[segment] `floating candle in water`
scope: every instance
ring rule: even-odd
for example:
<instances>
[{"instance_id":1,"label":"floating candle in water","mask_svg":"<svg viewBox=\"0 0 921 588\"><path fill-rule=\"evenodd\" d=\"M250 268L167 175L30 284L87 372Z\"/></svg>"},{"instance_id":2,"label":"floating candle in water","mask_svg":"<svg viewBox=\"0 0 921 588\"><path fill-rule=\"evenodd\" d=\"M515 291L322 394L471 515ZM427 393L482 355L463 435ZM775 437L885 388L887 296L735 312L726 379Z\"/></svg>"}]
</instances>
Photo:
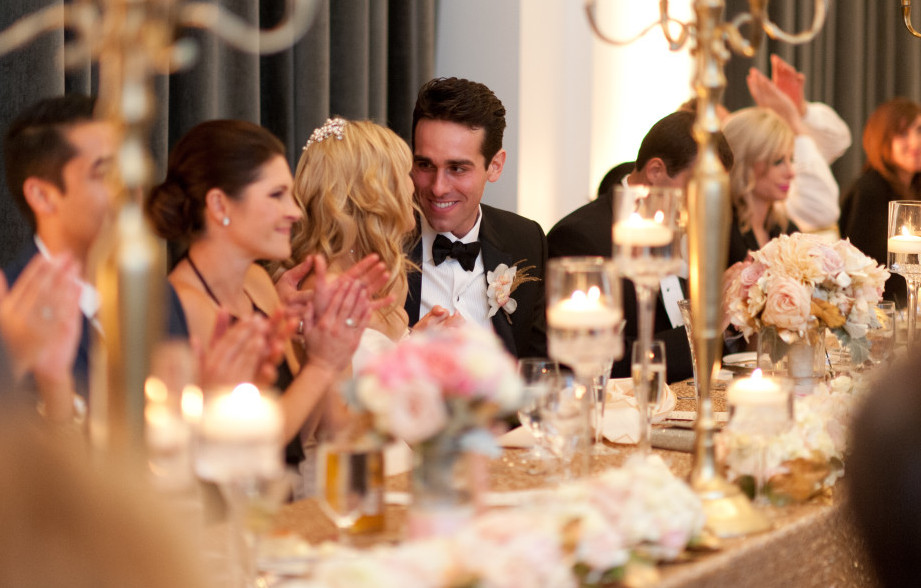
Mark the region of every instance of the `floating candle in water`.
<instances>
[{"instance_id":1,"label":"floating candle in water","mask_svg":"<svg viewBox=\"0 0 921 588\"><path fill-rule=\"evenodd\" d=\"M639 214L634 212L629 218L615 223L612 232L613 240L616 245L658 247L667 245L673 241L673 233L672 229L655 220L642 218ZM657 215L657 219L665 218L661 211Z\"/></svg>"},{"instance_id":2,"label":"floating candle in water","mask_svg":"<svg viewBox=\"0 0 921 588\"><path fill-rule=\"evenodd\" d=\"M772 379L763 377L761 369L755 369L750 378L740 378L733 380L727 392L728 403L733 406L748 405L782 405L788 403L788 395L779 383Z\"/></svg>"},{"instance_id":3,"label":"floating candle in water","mask_svg":"<svg viewBox=\"0 0 921 588\"><path fill-rule=\"evenodd\" d=\"M907 228L903 228L903 234L889 237L888 242L888 251L892 253L900 253L917 254L921 253L921 236L907 234Z\"/></svg>"},{"instance_id":4,"label":"floating candle in water","mask_svg":"<svg viewBox=\"0 0 921 588\"><path fill-rule=\"evenodd\" d=\"M614 326L621 320L621 313L619 309L613 308L602 303L598 286L592 286L587 293L580 290L574 291L570 297L559 300L548 309L547 314L548 324L554 328L609 328Z\"/></svg>"}]
</instances>

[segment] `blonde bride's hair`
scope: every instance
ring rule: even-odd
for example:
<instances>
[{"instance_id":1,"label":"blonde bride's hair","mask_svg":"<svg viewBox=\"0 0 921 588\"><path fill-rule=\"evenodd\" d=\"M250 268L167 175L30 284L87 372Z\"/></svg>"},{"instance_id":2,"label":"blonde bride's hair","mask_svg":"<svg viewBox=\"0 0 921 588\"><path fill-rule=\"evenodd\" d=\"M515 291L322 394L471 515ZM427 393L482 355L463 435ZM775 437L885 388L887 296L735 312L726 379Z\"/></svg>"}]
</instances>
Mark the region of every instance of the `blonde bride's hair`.
<instances>
[{"instance_id":1,"label":"blonde bride's hair","mask_svg":"<svg viewBox=\"0 0 921 588\"><path fill-rule=\"evenodd\" d=\"M330 260L346 256L356 261L371 253L378 254L392 276L379 294L405 291L407 283L406 273L413 267L404 252L415 230L415 205L410 177L412 158L408 145L393 131L370 121L349 121L336 117L314 132L304 149L296 170L293 194L303 213L303 218L294 229L291 258L270 268L276 276L301 262L307 255L320 253Z\"/></svg>"}]
</instances>

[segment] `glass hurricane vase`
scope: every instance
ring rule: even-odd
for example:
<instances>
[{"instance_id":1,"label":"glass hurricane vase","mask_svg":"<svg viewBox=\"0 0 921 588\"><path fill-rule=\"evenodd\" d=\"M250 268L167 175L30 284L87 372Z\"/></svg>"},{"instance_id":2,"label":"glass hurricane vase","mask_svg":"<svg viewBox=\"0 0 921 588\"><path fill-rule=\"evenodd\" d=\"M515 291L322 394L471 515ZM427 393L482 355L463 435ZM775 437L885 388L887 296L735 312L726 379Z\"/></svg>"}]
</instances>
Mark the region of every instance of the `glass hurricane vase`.
<instances>
[{"instance_id":1,"label":"glass hurricane vase","mask_svg":"<svg viewBox=\"0 0 921 588\"><path fill-rule=\"evenodd\" d=\"M804 335L790 342L785 341L775 327L765 326L758 332L758 365L765 376L787 377L792 381L794 394L801 395L812 393L814 386L825 378L827 363L825 343L827 330L825 326L814 321L806 330Z\"/></svg>"}]
</instances>

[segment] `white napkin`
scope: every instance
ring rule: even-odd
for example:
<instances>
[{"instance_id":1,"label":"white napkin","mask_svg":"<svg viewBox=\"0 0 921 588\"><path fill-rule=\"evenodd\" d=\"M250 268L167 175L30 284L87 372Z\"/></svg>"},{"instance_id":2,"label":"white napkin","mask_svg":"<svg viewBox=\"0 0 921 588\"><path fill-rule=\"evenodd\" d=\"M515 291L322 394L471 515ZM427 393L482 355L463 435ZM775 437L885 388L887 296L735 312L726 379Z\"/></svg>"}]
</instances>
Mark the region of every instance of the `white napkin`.
<instances>
[{"instance_id":1,"label":"white napkin","mask_svg":"<svg viewBox=\"0 0 921 588\"><path fill-rule=\"evenodd\" d=\"M610 379L606 389L606 399L603 434L608 440L616 443L635 444L639 434L639 414L633 394L632 378ZM500 436L497 440L500 446L512 448L527 448L535 445L535 439L526 427L518 427ZM676 406L676 396L666 384L662 404L656 407L653 422L663 421Z\"/></svg>"},{"instance_id":2,"label":"white napkin","mask_svg":"<svg viewBox=\"0 0 921 588\"><path fill-rule=\"evenodd\" d=\"M606 390L607 398L604 417L603 434L605 438L614 443L629 444L635 444L639 437L640 430L639 413L633 391L633 383L631 378L610 379ZM666 383L662 400L655 408L653 423L659 422L665 419L676 406L676 396Z\"/></svg>"}]
</instances>

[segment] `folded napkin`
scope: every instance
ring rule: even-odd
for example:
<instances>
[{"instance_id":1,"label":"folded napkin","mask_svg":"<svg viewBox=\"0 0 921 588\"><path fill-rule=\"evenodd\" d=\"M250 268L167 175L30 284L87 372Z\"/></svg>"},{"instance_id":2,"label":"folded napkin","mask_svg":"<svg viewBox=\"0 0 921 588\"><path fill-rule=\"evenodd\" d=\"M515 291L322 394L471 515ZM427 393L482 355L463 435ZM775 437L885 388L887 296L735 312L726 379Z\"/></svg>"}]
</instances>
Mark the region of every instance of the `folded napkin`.
<instances>
[{"instance_id":1,"label":"folded napkin","mask_svg":"<svg viewBox=\"0 0 921 588\"><path fill-rule=\"evenodd\" d=\"M607 399L604 416L603 434L605 438L614 443L629 444L635 444L639 438L640 430L639 412L634 394L632 378L609 379L606 391ZM663 420L674 410L676 404L676 396L666 383L663 398L655 408L652 420L654 424Z\"/></svg>"},{"instance_id":2,"label":"folded napkin","mask_svg":"<svg viewBox=\"0 0 921 588\"><path fill-rule=\"evenodd\" d=\"M609 379L606 390L606 401L603 428L604 438L616 443L636 444L639 434L639 414L633 394L632 378ZM535 439L526 427L518 427L497 438L501 447L518 448L526 448L535 445ZM666 418L676 405L676 396L666 384L661 404L656 407L652 422L658 422Z\"/></svg>"}]
</instances>

